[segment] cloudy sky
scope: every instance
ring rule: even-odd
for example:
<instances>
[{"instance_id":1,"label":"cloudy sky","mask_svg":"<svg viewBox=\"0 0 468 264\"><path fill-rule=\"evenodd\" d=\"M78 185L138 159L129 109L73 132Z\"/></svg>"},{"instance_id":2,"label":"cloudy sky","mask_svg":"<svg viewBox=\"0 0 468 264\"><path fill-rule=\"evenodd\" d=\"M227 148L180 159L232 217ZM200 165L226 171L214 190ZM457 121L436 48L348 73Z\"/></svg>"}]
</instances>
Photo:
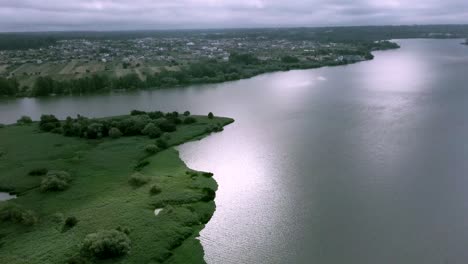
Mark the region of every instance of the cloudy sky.
<instances>
[{"instance_id":1,"label":"cloudy sky","mask_svg":"<svg viewBox=\"0 0 468 264\"><path fill-rule=\"evenodd\" d=\"M191 28L257 27L300 26L408 24L463 23L468 23L468 0L0 0L0 31L82 30L166 29Z\"/></svg>"}]
</instances>

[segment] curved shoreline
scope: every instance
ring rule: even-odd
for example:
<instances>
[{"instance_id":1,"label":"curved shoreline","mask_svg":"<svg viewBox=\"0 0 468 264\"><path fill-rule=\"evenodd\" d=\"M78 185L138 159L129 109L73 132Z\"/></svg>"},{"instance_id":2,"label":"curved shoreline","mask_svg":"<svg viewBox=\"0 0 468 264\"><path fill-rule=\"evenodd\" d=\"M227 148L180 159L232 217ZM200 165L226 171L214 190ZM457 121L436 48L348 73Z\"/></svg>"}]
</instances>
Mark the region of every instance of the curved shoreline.
<instances>
[{"instance_id":1,"label":"curved shoreline","mask_svg":"<svg viewBox=\"0 0 468 264\"><path fill-rule=\"evenodd\" d=\"M23 259L36 263L63 263L71 257L77 257L79 245L85 235L104 229L127 230L132 243L132 249L129 255L119 259L118 263L147 263L151 261L177 263L204 263L202 246L196 238L199 232L215 212L214 195L217 185L211 173L194 171L187 167L174 147L189 141L198 140L212 133L206 129L213 125L225 126L235 121L228 118L192 116L198 120L195 124L180 126L171 136L167 148L149 156L143 152L151 139L140 136L91 141L87 139L67 137L50 133L38 133L36 124L26 125L12 125L0 129L0 148L7 150L0 161L0 185L22 193L19 198L6 202L0 202L0 211L8 210L12 206L21 210L28 210L36 216L36 221L28 227L9 218L0 219L1 242L0 253L6 262L23 263L16 260ZM37 166L65 170L73 177L69 188L60 192L42 192L37 188L30 188L41 183L42 177L28 175L29 171L36 170ZM70 230L61 228L63 217L75 216L79 223ZM143 167L135 173L131 163L143 164L142 161L147 161ZM131 179L136 175L144 185L132 185ZM154 208L165 208L156 217ZM152 192L154 186L158 187L160 191ZM41 254L45 250L56 254ZM23 168L14 165L19 163L24 164ZM37 243L41 243L41 250L37 249ZM12 166L16 167L15 171L7 168ZM28 143L18 146L17 142ZM33 163L27 161L35 158Z\"/></svg>"}]
</instances>

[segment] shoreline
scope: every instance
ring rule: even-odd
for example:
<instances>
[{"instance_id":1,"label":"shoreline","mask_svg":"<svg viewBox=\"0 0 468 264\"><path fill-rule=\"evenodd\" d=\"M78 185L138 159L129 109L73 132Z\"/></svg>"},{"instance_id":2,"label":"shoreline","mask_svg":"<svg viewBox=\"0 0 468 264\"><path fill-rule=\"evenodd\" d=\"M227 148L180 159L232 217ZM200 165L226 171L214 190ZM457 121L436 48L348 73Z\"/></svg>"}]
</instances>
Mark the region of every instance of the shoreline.
<instances>
[{"instance_id":1,"label":"shoreline","mask_svg":"<svg viewBox=\"0 0 468 264\"><path fill-rule=\"evenodd\" d=\"M144 154L142 150L149 140L143 137L123 137L119 139L103 139L91 141L81 138L72 138L45 132L37 133L37 123L26 125L12 125L0 129L0 149L7 150L0 162L0 186L8 187L21 194L18 198L7 202L0 202L0 211L4 210L6 205L14 205L31 211L37 216L37 222L29 227L0 218L1 243L0 252L7 262L23 263L19 259L42 263L63 263L71 257L77 257L76 249L86 233L91 233L103 228L129 230L129 237L132 242L131 252L127 256L116 259L120 263L147 263L151 261L177 263L204 263L202 245L196 238L215 212L214 196L218 186L211 173L195 171L186 166L175 147L187 142L201 139L212 134L205 129L211 124L226 126L234 122L234 119L218 117L212 119L202 116L192 116L199 121L192 125L184 125L172 132L167 148L152 155ZM41 177L27 175L27 172L39 165L68 170L73 177L70 187L62 192L44 193L37 188L29 188L40 184ZM150 182L135 186L129 185L128 176L134 170L128 166L128 160L141 165L143 160L148 164L135 172ZM78 224L69 231L60 231L60 224L53 221L59 213L63 217L74 215L78 220ZM31 155L37 155L39 150L61 158L57 159L41 155L30 165L28 154L18 155L29 148ZM16 144L15 137L22 138L24 142L35 142L24 146ZM162 190L152 195L150 186L155 184ZM18 162L25 164L15 170L6 170ZM41 254L46 251L55 252L53 256L49 254ZM36 249L41 242L41 251ZM106 157L97 161L98 157Z\"/></svg>"},{"instance_id":2,"label":"shoreline","mask_svg":"<svg viewBox=\"0 0 468 264\"><path fill-rule=\"evenodd\" d=\"M211 78L194 78L187 81L174 84L163 84L156 86L149 84L149 80L141 80L140 85L130 89L128 88L103 87L96 91L90 91L82 93L75 93L71 92L70 84L65 81L58 81L48 75L44 77L50 77L50 81L54 83L55 87L60 86L68 87L69 92L57 94L53 93L46 94L34 95L32 91L27 92L23 91L14 96L4 96L0 98L43 98L61 96L81 96L99 94L106 94L127 92L131 91L158 90L162 89L183 88L195 85L199 85L218 84L248 79L264 74L279 72L285 72L293 70L304 70L317 69L325 67L343 66L373 60L374 56L371 52L398 49L401 47L396 43L387 41L389 46L376 46L365 51L366 55L350 55L361 57L349 60L344 58L344 56L339 56L335 59L330 59L318 62L316 61L300 61L292 63L279 63L275 61L268 63L240 65L225 63L213 64L217 66L222 65L236 66L244 69L235 76L216 76ZM99 76L99 73L82 78L83 80L95 76ZM184 73L184 71L179 71L179 73ZM67 81L79 80L72 79Z\"/></svg>"}]
</instances>

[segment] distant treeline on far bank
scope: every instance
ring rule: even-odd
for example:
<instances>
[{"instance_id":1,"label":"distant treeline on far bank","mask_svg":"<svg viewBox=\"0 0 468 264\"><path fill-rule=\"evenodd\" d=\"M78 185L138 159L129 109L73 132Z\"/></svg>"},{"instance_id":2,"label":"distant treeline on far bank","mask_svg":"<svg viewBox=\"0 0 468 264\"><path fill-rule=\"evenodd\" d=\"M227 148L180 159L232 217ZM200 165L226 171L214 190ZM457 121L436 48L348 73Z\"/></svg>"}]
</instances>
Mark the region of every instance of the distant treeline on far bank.
<instances>
[{"instance_id":1,"label":"distant treeline on far bank","mask_svg":"<svg viewBox=\"0 0 468 264\"><path fill-rule=\"evenodd\" d=\"M348 64L373 58L372 51L398 48L398 44L387 41L379 42L364 42L349 50L340 50L338 55L339 59L332 58L320 61L308 60L302 60L296 57L286 55L277 60L271 60L265 61L250 53L242 54L233 53L228 61L207 60L180 67L180 70L163 70L152 75L147 74L142 78L134 73L117 78L102 74L95 74L81 78L60 80L55 79L49 76L38 76L32 86L21 86L16 78L0 78L0 96L13 96L24 97L29 96L33 97L55 95L76 95L117 90L126 90L160 88L165 88L195 84L216 83L249 78L263 73L296 69L305 69ZM322 54L327 54L328 50L320 50Z\"/></svg>"}]
</instances>

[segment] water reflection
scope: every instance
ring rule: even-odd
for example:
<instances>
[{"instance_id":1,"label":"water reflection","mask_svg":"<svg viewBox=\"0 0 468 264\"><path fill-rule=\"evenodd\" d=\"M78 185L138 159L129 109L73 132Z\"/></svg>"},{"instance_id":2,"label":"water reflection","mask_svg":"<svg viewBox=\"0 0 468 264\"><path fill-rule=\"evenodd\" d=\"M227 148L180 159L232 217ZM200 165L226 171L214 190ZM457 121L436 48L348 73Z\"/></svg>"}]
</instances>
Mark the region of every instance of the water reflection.
<instances>
[{"instance_id":1,"label":"water reflection","mask_svg":"<svg viewBox=\"0 0 468 264\"><path fill-rule=\"evenodd\" d=\"M0 202L3 201L12 200L10 199L15 199L16 197L16 195L12 195L8 193L2 192L0 192Z\"/></svg>"},{"instance_id":2,"label":"water reflection","mask_svg":"<svg viewBox=\"0 0 468 264\"><path fill-rule=\"evenodd\" d=\"M466 247L468 243L468 215L466 187L468 183L468 150L466 146L468 101L467 78L468 47L459 45L460 40L401 40L402 50L377 52L375 60L347 66L267 74L250 79L221 84L103 96L10 100L0 102L0 122L13 122L22 114L38 117L40 113L57 114L62 117L79 113L90 116L123 114L133 109L172 111L176 110L204 114L210 112L235 118L236 122L221 133L180 147L181 155L191 168L214 172L219 185L216 201L218 210L200 235L208 263L384 263L415 264L465 263L468 258Z\"/></svg>"}]
</instances>

